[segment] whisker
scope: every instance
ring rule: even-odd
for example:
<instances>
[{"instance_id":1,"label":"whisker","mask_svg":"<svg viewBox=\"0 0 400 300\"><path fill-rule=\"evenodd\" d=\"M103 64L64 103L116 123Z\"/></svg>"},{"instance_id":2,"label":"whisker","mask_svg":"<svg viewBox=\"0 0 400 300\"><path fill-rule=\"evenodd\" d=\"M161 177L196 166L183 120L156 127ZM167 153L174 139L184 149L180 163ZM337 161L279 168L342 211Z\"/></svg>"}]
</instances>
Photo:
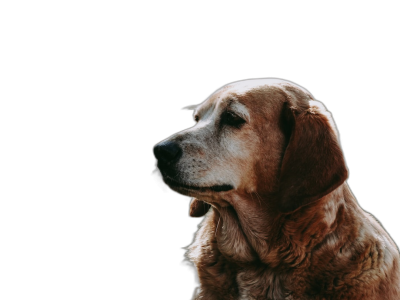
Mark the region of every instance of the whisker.
<instances>
[{"instance_id":1,"label":"whisker","mask_svg":"<svg viewBox=\"0 0 400 300\"><path fill-rule=\"evenodd\" d=\"M253 202L254 202L254 199L251 192L249 193L251 197ZM260 205L261 207L261 203L259 199Z\"/></svg>"},{"instance_id":2,"label":"whisker","mask_svg":"<svg viewBox=\"0 0 400 300\"><path fill-rule=\"evenodd\" d=\"M258 198L260 203L260 207L261 205L261 201L262 201L260 196L259 195L255 190L254 192Z\"/></svg>"},{"instance_id":3,"label":"whisker","mask_svg":"<svg viewBox=\"0 0 400 300\"><path fill-rule=\"evenodd\" d=\"M219 218L215 232L215 236L216 236L219 224L221 216L219 216Z\"/></svg>"}]
</instances>

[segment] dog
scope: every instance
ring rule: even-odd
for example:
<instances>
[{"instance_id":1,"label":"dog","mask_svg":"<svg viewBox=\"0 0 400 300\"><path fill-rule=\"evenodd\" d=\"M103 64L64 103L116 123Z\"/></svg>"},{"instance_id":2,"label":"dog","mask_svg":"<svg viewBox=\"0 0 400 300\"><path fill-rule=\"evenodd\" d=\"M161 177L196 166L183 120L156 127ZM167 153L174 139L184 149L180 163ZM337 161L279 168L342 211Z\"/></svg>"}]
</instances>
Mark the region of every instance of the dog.
<instances>
[{"instance_id":1,"label":"dog","mask_svg":"<svg viewBox=\"0 0 400 300\"><path fill-rule=\"evenodd\" d=\"M239 81L223 86L199 105L192 107L196 124L192 127L177 133L156 145L153 150L164 181L172 190L191 197L190 216L205 216L186 255L197 268L200 284L193 299L216 300L274 299L280 300L400 300L400 286L399 251L393 240L374 217L360 208L346 181L348 173L335 124L329 111L305 89L291 82L279 79L268 78Z\"/></svg>"}]
</instances>

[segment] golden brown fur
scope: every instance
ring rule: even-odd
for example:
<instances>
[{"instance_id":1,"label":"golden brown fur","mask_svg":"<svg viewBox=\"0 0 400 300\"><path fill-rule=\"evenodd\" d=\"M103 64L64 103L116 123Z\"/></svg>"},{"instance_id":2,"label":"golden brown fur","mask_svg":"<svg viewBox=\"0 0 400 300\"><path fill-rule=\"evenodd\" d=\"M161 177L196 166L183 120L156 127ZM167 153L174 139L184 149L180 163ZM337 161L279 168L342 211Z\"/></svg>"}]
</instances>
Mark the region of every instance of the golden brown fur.
<instances>
[{"instance_id":1,"label":"golden brown fur","mask_svg":"<svg viewBox=\"0 0 400 300\"><path fill-rule=\"evenodd\" d=\"M155 151L164 180L171 188L183 194L195 197L191 203L190 215L205 217L187 254L197 268L201 285L195 299L215 300L232 299L339 300L400 300L400 276L398 248L375 218L361 209L346 182L348 174L335 125L328 111L304 89L287 81L272 79L240 81L224 86L196 108L195 117L198 122L195 126L174 135L156 146Z\"/></svg>"}]
</instances>

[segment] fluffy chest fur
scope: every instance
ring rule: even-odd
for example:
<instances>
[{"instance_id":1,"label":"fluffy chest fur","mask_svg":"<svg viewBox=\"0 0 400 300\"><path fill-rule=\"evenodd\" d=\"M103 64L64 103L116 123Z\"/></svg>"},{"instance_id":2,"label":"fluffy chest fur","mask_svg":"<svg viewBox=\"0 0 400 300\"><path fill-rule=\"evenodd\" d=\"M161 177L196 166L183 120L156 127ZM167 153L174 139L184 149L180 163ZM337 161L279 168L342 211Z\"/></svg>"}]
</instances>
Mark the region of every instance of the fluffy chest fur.
<instances>
[{"instance_id":1,"label":"fluffy chest fur","mask_svg":"<svg viewBox=\"0 0 400 300\"><path fill-rule=\"evenodd\" d=\"M299 211L298 215L281 221L275 219L264 224L280 234L257 237L257 244L248 236L257 235L241 221L240 217L230 209L210 210L201 225L193 243L189 248L188 256L197 267L202 288L196 299L281 300L314 300L333 299L364 300L397 299L400 295L400 284L397 248L375 219L358 208L346 185L331 195L316 211L324 212L318 215L311 215L308 222L301 219L301 215L306 215L306 211ZM273 223L281 228L273 228Z\"/></svg>"}]
</instances>

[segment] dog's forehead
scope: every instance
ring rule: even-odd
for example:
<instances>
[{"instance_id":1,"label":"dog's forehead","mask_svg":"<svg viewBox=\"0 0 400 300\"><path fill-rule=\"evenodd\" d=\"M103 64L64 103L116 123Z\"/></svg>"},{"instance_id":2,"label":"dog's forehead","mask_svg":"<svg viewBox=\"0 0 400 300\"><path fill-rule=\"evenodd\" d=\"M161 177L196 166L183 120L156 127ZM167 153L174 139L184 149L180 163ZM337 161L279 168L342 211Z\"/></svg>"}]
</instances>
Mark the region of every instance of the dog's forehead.
<instances>
[{"instance_id":1,"label":"dog's forehead","mask_svg":"<svg viewBox=\"0 0 400 300\"><path fill-rule=\"evenodd\" d=\"M274 78L266 78L262 79L251 79L239 81L228 84L221 88L233 93L240 95L245 94L251 90L255 89L266 88L269 86L277 86L277 87L281 86L285 84L293 84L290 82L285 80Z\"/></svg>"},{"instance_id":2,"label":"dog's forehead","mask_svg":"<svg viewBox=\"0 0 400 300\"><path fill-rule=\"evenodd\" d=\"M195 114L204 115L217 108L222 108L231 103L239 103L245 105L250 98L245 96L249 94L256 94L260 95L260 91L266 91L271 89L269 88L277 88L285 92L290 98L295 98L289 90L292 89L296 90L304 95L311 95L306 89L292 82L286 80L275 78L263 78L261 79L251 79L239 81L227 84L217 90L212 94L203 102L196 107Z\"/></svg>"},{"instance_id":3,"label":"dog's forehead","mask_svg":"<svg viewBox=\"0 0 400 300\"><path fill-rule=\"evenodd\" d=\"M287 81L276 79L253 79L251 80L246 80L230 83L222 87L217 90L212 94L203 102L197 106L195 110L195 114L206 114L207 111L214 110L216 106L221 107L225 106L230 103L235 102L245 102L240 96L244 95L250 91L254 89L262 88L266 88L269 86L277 86L281 84L288 83Z\"/></svg>"}]
</instances>

